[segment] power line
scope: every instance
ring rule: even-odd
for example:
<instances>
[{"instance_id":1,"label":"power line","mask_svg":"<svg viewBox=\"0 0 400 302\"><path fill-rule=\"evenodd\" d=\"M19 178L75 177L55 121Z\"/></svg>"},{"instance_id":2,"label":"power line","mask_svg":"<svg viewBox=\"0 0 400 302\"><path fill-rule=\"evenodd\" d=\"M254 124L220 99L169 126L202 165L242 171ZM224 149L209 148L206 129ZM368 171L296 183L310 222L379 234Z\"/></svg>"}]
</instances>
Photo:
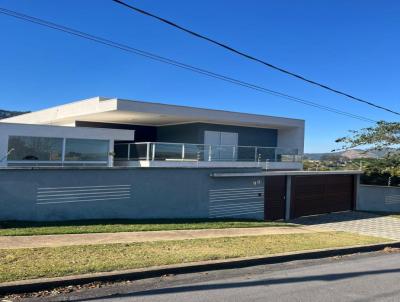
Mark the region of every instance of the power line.
<instances>
[{"instance_id":1,"label":"power line","mask_svg":"<svg viewBox=\"0 0 400 302\"><path fill-rule=\"evenodd\" d=\"M246 58L252 60L289 75L304 81L335 93L346 97L358 102L360 102L391 113L398 115L400 115L400 113L393 110L360 98L349 94L307 78L303 76L272 64L265 61L257 58L251 55L238 50L230 46L217 41L179 25L173 22L128 4L122 1L118 0L112 0L119 4L129 8L137 12L142 14L156 19L160 21L185 32L196 37L207 41L211 43L219 46L229 51Z\"/></svg>"},{"instance_id":2,"label":"power line","mask_svg":"<svg viewBox=\"0 0 400 302\"><path fill-rule=\"evenodd\" d=\"M276 96L292 101L317 108L323 110L331 112L356 119L367 122L376 123L377 121L358 115L343 111L300 98L296 97L247 82L216 73L180 62L145 51L122 44L103 38L70 28L58 24L34 17L30 16L0 7L0 13L33 23L40 25L80 37L105 45L142 56L153 60L171 65L224 81L258 91Z\"/></svg>"}]
</instances>

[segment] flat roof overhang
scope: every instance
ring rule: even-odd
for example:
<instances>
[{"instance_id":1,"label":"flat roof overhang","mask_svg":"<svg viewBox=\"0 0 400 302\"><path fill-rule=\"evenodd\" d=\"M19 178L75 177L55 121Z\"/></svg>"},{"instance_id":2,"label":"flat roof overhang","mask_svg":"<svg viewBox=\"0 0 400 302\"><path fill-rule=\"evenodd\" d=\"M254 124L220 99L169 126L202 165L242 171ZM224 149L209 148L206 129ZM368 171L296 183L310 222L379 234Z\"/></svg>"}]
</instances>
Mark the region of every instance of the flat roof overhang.
<instances>
[{"instance_id":1,"label":"flat roof overhang","mask_svg":"<svg viewBox=\"0 0 400 302\"><path fill-rule=\"evenodd\" d=\"M197 122L243 126L252 127L282 129L295 128L304 128L304 120L280 117L226 111L156 103L110 98L95 97L90 99L84 100L21 115L3 120L4 122L13 123L44 124L74 126L76 121L82 121L125 124L132 124L154 126L161 126L177 124L193 123Z\"/></svg>"}]
</instances>

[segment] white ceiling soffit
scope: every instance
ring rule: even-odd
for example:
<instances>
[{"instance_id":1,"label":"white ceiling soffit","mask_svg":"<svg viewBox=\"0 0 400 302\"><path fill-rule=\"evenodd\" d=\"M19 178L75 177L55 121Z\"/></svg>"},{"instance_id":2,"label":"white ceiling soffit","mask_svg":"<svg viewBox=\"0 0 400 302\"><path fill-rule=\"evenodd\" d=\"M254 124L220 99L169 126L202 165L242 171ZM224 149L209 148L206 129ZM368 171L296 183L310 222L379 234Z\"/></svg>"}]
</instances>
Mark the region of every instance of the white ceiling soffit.
<instances>
[{"instance_id":1,"label":"white ceiling soffit","mask_svg":"<svg viewBox=\"0 0 400 302\"><path fill-rule=\"evenodd\" d=\"M298 127L304 127L304 120L261 115L215 110L183 106L161 104L118 99L117 106L119 112L124 114L128 113L132 114L132 119L129 123L135 122L147 124L162 125L199 122L236 125L258 127L268 128L269 127L279 128Z\"/></svg>"},{"instance_id":2,"label":"white ceiling soffit","mask_svg":"<svg viewBox=\"0 0 400 302\"><path fill-rule=\"evenodd\" d=\"M268 128L282 129L296 127L304 127L304 120L269 116L207 109L147 102L116 99L109 99L96 97L89 99L71 103L22 115L4 120L5 122L41 124L68 125L74 124L75 121L85 121L147 125L161 126L166 125L199 122L235 125Z\"/></svg>"}]
</instances>

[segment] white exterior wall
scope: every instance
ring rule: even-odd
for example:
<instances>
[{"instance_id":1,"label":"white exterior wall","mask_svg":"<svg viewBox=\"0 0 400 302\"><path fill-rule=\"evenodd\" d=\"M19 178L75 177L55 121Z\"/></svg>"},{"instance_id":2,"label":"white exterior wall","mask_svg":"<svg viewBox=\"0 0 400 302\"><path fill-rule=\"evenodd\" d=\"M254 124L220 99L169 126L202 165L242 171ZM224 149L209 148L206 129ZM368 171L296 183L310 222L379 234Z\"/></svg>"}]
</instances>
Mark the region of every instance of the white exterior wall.
<instances>
[{"instance_id":1,"label":"white exterior wall","mask_svg":"<svg viewBox=\"0 0 400 302\"><path fill-rule=\"evenodd\" d=\"M109 141L109 151L113 153L114 147L114 140L127 140L134 141L134 130L105 129L101 128L71 127L23 124L18 124L0 123L0 166L6 166L7 162L5 158L8 151L8 140L9 136L21 136L44 137L66 138L89 139L100 139ZM113 164L113 156L109 155L108 162L110 166Z\"/></svg>"},{"instance_id":2,"label":"white exterior wall","mask_svg":"<svg viewBox=\"0 0 400 302\"><path fill-rule=\"evenodd\" d=\"M300 156L304 154L304 124L303 127L291 128L282 129L278 129L278 136L277 147L288 148L297 148Z\"/></svg>"}]
</instances>

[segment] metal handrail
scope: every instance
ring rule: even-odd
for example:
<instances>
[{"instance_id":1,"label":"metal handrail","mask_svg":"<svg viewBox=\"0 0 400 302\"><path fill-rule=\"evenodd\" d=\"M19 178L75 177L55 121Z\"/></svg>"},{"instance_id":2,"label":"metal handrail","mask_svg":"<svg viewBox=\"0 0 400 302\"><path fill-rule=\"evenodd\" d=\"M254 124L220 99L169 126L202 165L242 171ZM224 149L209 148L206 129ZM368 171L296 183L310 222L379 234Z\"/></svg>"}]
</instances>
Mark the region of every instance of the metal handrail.
<instances>
[{"instance_id":1,"label":"metal handrail","mask_svg":"<svg viewBox=\"0 0 400 302\"><path fill-rule=\"evenodd\" d=\"M274 146L269 147L261 146L241 145L218 145L204 144L184 143L164 142L146 142L148 141L144 142L124 143L115 143L115 145L125 145L132 144L136 145L143 144L163 144L178 145L182 145L182 144L186 145L205 146L212 146L231 147L241 147L246 148L273 149L288 149L299 150L295 148L279 147L272 147Z\"/></svg>"},{"instance_id":2,"label":"metal handrail","mask_svg":"<svg viewBox=\"0 0 400 302\"><path fill-rule=\"evenodd\" d=\"M0 160L0 162L1 162L5 161L8 157L8 156L16 149L12 148L6 153L7 154L3 156Z\"/></svg>"},{"instance_id":3,"label":"metal handrail","mask_svg":"<svg viewBox=\"0 0 400 302\"><path fill-rule=\"evenodd\" d=\"M115 160L153 160L160 160L160 157L156 156L161 154L161 160L171 160L182 161L186 160L209 161L252 161L259 162L267 160L276 162L280 162L277 157L293 157L286 162L297 162L301 161L301 155L298 154L298 149L294 148L276 147L247 146L227 145L219 145L201 144L185 143L163 142L138 142L136 143L117 143L116 145L127 145L127 157L116 157ZM143 156L131 157L132 146L142 146L145 145L147 149L143 151ZM250 148L255 150L252 156L247 156L244 158L240 158L240 151L245 148ZM175 151L163 150L159 151L159 147L163 145L180 146ZM189 146L195 146L200 150L197 150L195 158L193 157L194 153L186 150L190 150ZM262 150L274 150L273 154L266 154L268 155L263 157ZM177 156L164 156L169 153L175 154ZM225 148L233 148L230 150L225 150ZM230 151L230 155L228 156L228 151ZM221 155L221 152L226 152Z\"/></svg>"}]
</instances>

